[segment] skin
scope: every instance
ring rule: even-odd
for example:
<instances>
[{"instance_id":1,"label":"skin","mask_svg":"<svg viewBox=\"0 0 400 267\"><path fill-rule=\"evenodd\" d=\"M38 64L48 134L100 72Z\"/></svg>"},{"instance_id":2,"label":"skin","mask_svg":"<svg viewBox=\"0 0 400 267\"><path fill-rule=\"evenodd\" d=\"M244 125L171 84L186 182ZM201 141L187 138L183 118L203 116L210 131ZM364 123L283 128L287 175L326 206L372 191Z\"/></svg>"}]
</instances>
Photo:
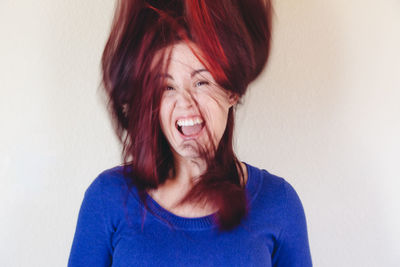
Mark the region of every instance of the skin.
<instances>
[{"instance_id":1,"label":"skin","mask_svg":"<svg viewBox=\"0 0 400 267\"><path fill-rule=\"evenodd\" d=\"M193 177L199 177L206 169L206 162L201 156L201 151L205 151L211 154L218 145L226 128L228 113L230 108L237 103L238 99L237 95L227 91L217 85L213 77L193 53L186 43L181 42L171 46L170 62L165 76L166 88L161 100L160 113L160 122L162 130L170 146L174 159L175 175L165 183L149 193L160 205L179 216L188 217L198 217L207 215L216 211L206 205L176 205L179 201L190 189L193 185ZM189 118L201 118L204 122L204 126L198 135L188 137L179 132L176 126L177 119L187 119ZM195 45L191 44L192 48L199 54Z\"/></svg>"}]
</instances>

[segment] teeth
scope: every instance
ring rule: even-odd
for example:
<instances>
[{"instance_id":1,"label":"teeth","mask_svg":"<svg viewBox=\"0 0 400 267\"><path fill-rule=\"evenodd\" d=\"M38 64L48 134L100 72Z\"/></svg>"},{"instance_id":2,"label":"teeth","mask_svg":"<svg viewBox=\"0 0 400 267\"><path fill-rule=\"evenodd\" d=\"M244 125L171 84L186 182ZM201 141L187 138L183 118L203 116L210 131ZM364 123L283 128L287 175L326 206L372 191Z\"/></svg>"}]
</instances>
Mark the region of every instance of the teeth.
<instances>
[{"instance_id":1,"label":"teeth","mask_svg":"<svg viewBox=\"0 0 400 267\"><path fill-rule=\"evenodd\" d=\"M192 126L196 124L200 124L204 122L203 121L201 118L196 118L194 119L181 119L177 121L177 125L180 126Z\"/></svg>"}]
</instances>

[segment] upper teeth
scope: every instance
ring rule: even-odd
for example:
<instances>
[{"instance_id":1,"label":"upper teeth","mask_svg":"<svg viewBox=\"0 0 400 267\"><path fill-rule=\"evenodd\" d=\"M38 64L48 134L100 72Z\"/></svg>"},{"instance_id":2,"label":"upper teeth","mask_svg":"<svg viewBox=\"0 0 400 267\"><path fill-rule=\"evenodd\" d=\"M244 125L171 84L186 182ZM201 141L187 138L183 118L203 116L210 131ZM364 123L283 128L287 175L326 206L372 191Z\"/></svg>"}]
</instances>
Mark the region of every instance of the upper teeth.
<instances>
[{"instance_id":1,"label":"upper teeth","mask_svg":"<svg viewBox=\"0 0 400 267\"><path fill-rule=\"evenodd\" d=\"M197 118L193 119L181 119L177 121L177 125L180 126L192 126L196 124L200 124L204 121L200 118Z\"/></svg>"}]
</instances>

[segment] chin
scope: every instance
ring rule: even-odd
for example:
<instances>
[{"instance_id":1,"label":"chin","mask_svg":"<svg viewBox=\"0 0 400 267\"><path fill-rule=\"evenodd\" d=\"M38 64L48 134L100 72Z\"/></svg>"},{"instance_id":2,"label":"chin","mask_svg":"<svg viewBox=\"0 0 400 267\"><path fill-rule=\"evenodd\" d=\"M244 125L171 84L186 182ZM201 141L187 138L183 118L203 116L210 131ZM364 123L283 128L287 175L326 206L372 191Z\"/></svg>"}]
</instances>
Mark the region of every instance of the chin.
<instances>
[{"instance_id":1,"label":"chin","mask_svg":"<svg viewBox=\"0 0 400 267\"><path fill-rule=\"evenodd\" d=\"M201 157L201 153L198 144L194 142L188 142L185 144L183 144L179 150L178 154L182 157L185 158L197 158Z\"/></svg>"}]
</instances>

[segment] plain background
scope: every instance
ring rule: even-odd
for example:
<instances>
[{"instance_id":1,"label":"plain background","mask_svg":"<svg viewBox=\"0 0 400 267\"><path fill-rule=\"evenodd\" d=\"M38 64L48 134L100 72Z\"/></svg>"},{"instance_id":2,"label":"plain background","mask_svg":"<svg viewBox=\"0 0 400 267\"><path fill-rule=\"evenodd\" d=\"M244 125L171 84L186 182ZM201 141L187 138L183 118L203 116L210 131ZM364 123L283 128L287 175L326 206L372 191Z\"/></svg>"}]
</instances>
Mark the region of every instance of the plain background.
<instances>
[{"instance_id":1,"label":"plain background","mask_svg":"<svg viewBox=\"0 0 400 267\"><path fill-rule=\"evenodd\" d=\"M400 54L400 1L396 0L275 0L274 28L272 54L267 68L261 77L253 84L238 111L236 134L236 147L240 159L286 178L295 188L302 199L307 217L310 242L314 264L319 267L338 266L348 267L397 266L400 260ZM99 90L100 76L99 61L110 27L114 1L106 0L19 0L1 0L0 5L0 212L0 265L12 267L21 266L66 266L79 208L85 190L99 172L120 163L120 147L115 137Z\"/></svg>"}]
</instances>

